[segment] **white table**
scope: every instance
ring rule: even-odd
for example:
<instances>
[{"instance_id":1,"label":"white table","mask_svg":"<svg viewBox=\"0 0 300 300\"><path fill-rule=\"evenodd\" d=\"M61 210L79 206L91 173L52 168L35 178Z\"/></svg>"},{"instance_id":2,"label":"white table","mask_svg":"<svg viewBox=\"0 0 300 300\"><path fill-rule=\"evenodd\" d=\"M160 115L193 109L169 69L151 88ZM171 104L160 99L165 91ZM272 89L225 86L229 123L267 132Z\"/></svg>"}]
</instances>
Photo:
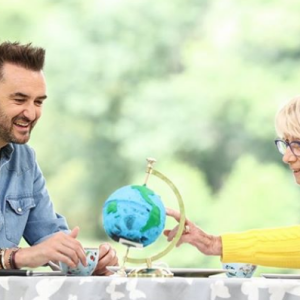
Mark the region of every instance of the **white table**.
<instances>
[{"instance_id":1,"label":"white table","mask_svg":"<svg viewBox=\"0 0 300 300\"><path fill-rule=\"evenodd\" d=\"M300 299L300 280L290 279L267 279L263 278L241 279L235 279L222 277L200 278L179 278L181 277L156 279L144 278L97 277L66 277L62 276L38 277L4 277L0 276L0 299L3 300L116 300L137 300L141 299L154 300L209 300L232 299L241 300L245 299L252 300L266 299L275 300L293 300Z\"/></svg>"}]
</instances>

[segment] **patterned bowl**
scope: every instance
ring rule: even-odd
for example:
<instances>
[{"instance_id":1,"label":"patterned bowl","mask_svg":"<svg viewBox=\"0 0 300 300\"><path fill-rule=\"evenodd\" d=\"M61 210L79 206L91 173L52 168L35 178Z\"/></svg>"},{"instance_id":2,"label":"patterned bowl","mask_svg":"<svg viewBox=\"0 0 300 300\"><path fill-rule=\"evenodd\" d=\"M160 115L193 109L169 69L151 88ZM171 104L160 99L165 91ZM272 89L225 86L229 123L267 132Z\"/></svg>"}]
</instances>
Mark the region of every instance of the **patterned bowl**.
<instances>
[{"instance_id":1,"label":"patterned bowl","mask_svg":"<svg viewBox=\"0 0 300 300\"><path fill-rule=\"evenodd\" d=\"M69 266L62 262L59 262L60 267L63 273L68 274L66 275L85 276L91 276L94 271L97 265L98 261L99 253L99 249L97 248L84 248L86 255L87 262L87 266L83 266L81 262L74 268L69 267Z\"/></svg>"},{"instance_id":2,"label":"patterned bowl","mask_svg":"<svg viewBox=\"0 0 300 300\"><path fill-rule=\"evenodd\" d=\"M229 277L242 278L251 278L253 275L257 267L258 266L250 264L244 263L223 263L222 265L223 269L227 270L229 271L225 274Z\"/></svg>"}]
</instances>

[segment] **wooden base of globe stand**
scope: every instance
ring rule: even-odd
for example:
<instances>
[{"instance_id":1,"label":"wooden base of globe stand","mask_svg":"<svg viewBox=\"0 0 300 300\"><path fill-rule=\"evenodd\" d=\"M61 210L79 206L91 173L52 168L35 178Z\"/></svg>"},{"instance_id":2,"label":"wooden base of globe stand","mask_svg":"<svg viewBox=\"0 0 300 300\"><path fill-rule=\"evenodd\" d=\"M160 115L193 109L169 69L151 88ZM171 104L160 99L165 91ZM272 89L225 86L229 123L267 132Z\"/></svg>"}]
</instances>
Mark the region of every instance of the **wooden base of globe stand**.
<instances>
[{"instance_id":1,"label":"wooden base of globe stand","mask_svg":"<svg viewBox=\"0 0 300 300\"><path fill-rule=\"evenodd\" d=\"M174 193L177 199L181 216L179 221L178 230L174 238L167 248L161 252L151 257L138 259L128 257L130 247L136 247L140 245L126 240L118 241L127 246L127 250L123 260L123 265L117 273L121 276L126 277L173 277L174 275L168 268L156 267L152 267L152 262L164 256L172 250L175 246L179 240L184 230L185 224L185 211L183 201L181 196L178 190L174 184L165 176L161 173L153 169L153 163L157 161L151 158L147 158L148 163L146 172L147 174L144 185L146 185L150 175L151 174L155 175L166 183L167 183ZM134 269L127 274L125 266L126 262L140 264L146 264L147 267L139 267Z\"/></svg>"}]
</instances>

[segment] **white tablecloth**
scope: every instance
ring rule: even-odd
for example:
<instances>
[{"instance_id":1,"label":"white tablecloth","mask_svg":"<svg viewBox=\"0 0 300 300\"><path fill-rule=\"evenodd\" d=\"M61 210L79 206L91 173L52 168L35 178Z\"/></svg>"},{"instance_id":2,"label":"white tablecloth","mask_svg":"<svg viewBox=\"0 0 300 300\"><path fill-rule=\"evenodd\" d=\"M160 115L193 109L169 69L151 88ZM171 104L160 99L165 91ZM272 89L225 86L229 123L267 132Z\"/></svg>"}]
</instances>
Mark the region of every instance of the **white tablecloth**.
<instances>
[{"instance_id":1,"label":"white tablecloth","mask_svg":"<svg viewBox=\"0 0 300 300\"><path fill-rule=\"evenodd\" d=\"M53 277L14 277L0 277L0 300L7 300L101 300L111 300L128 299L137 300L141 299L154 300L207 300L232 299L241 300L245 299L252 300L264 299L277 300L293 300L300 299L300 280L255 278L251 279L235 279L222 277L200 278L161 278L156 279L142 278L96 277L65 277L61 276Z\"/></svg>"}]
</instances>

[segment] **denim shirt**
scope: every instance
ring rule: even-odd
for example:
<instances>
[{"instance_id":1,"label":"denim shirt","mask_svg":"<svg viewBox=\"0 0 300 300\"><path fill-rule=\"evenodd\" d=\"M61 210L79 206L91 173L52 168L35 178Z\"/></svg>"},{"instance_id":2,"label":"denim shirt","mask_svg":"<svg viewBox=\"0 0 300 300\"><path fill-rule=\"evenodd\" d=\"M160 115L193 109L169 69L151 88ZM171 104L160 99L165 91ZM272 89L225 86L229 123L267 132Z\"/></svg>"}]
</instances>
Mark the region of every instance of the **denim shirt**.
<instances>
[{"instance_id":1,"label":"denim shirt","mask_svg":"<svg viewBox=\"0 0 300 300\"><path fill-rule=\"evenodd\" d=\"M45 185L45 180L35 158L35 154L32 148L25 144L22 145L10 143L1 149L0 162L0 247L14 247L18 245L23 236L29 245L37 244L56 232L61 231L68 231L68 227L65 218L55 213L52 203Z\"/></svg>"}]
</instances>

